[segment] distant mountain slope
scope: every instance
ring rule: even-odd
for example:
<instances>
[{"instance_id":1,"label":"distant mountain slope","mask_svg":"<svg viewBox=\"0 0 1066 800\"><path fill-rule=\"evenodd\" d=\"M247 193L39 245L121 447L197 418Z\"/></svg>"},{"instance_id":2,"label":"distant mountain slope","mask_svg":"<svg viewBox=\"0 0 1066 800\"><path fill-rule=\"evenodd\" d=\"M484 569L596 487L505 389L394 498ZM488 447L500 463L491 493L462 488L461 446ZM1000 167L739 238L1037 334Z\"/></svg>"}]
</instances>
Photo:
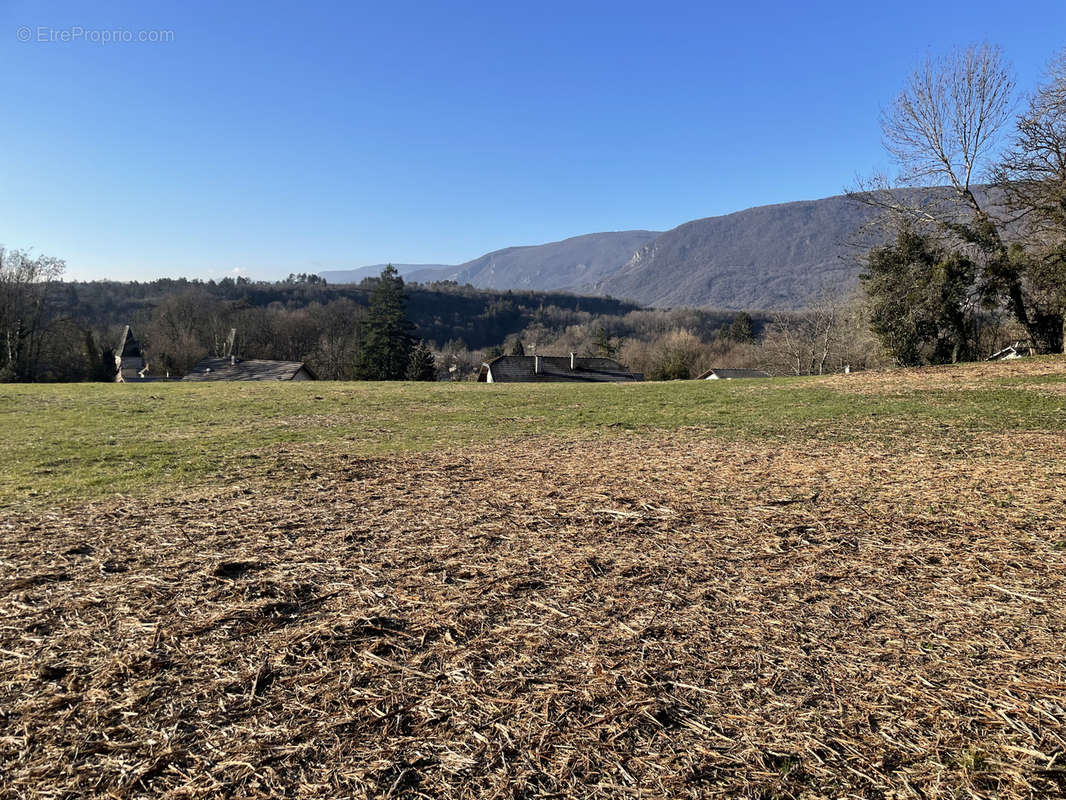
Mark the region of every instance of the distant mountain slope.
<instances>
[{"instance_id":1,"label":"distant mountain slope","mask_svg":"<svg viewBox=\"0 0 1066 800\"><path fill-rule=\"evenodd\" d=\"M330 284L358 284L366 277L378 277L387 264L378 264L347 270L328 270L317 273ZM455 269L447 265L435 264L395 264L393 265L405 279L412 273L419 272L426 272Z\"/></svg>"},{"instance_id":2,"label":"distant mountain slope","mask_svg":"<svg viewBox=\"0 0 1066 800\"><path fill-rule=\"evenodd\" d=\"M592 284L615 271L628 262L637 249L658 237L658 232L639 230L588 234L542 245L514 247L492 252L459 266L453 276L448 276L461 284L468 283L480 288L553 290Z\"/></svg>"},{"instance_id":3,"label":"distant mountain slope","mask_svg":"<svg viewBox=\"0 0 1066 800\"><path fill-rule=\"evenodd\" d=\"M701 306L730 309L796 308L802 306L823 290L854 284L861 269L858 231L875 215L875 210L842 196L824 199L758 207L732 214L691 221L661 235L638 250L622 268L592 284L577 288L597 294L607 294L657 306Z\"/></svg>"},{"instance_id":4,"label":"distant mountain slope","mask_svg":"<svg viewBox=\"0 0 1066 800\"><path fill-rule=\"evenodd\" d=\"M653 306L680 306L754 310L802 308L826 289L842 289L857 283L862 256L875 242L863 229L880 211L842 195L823 199L757 207L735 213L687 222L662 234L644 230L589 234L538 246L513 247L495 251L458 266L398 265L407 281L426 283L444 279L488 289L564 290L593 295L607 295ZM897 189L907 202L930 202L949 198L946 189ZM984 203L988 200L984 187L973 187ZM380 265L355 272L379 274ZM330 272L320 273L332 283L339 282Z\"/></svg>"},{"instance_id":5,"label":"distant mountain slope","mask_svg":"<svg viewBox=\"0 0 1066 800\"><path fill-rule=\"evenodd\" d=\"M394 265L408 282L428 283L441 280L450 280L484 289L521 289L548 291L565 289L578 285L590 285L618 269L630 259L638 248L656 238L660 232L646 231L624 231L588 234L541 245L512 247L492 252L460 265ZM377 265L354 270L319 272L330 283L356 283L366 277L379 274L384 265Z\"/></svg>"}]
</instances>

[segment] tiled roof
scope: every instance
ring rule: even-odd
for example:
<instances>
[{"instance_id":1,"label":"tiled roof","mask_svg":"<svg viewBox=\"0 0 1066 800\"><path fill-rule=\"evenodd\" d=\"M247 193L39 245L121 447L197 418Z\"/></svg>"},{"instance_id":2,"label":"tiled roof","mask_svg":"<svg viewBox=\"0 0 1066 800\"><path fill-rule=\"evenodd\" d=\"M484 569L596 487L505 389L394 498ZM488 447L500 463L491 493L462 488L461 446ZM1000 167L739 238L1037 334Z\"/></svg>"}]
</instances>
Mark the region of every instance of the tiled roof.
<instances>
[{"instance_id":1,"label":"tiled roof","mask_svg":"<svg viewBox=\"0 0 1066 800\"><path fill-rule=\"evenodd\" d=\"M222 358L206 358L197 363L183 379L185 381L281 381L292 380L302 368L311 378L316 376L301 362L262 360L249 360Z\"/></svg>"},{"instance_id":2,"label":"tiled roof","mask_svg":"<svg viewBox=\"0 0 1066 800\"><path fill-rule=\"evenodd\" d=\"M712 378L713 375L719 379L763 378L770 378L769 374L763 371L754 369L741 369L720 368L708 370L699 376L700 380Z\"/></svg>"},{"instance_id":3,"label":"tiled roof","mask_svg":"<svg viewBox=\"0 0 1066 800\"><path fill-rule=\"evenodd\" d=\"M116 352L120 358L142 358L142 354L137 341L131 328L128 324L124 329L120 345Z\"/></svg>"},{"instance_id":4,"label":"tiled roof","mask_svg":"<svg viewBox=\"0 0 1066 800\"><path fill-rule=\"evenodd\" d=\"M489 369L494 382L612 382L641 380L642 376L631 372L612 358L574 357L572 369L570 356L501 356L483 365L479 381L487 381ZM540 362L540 370L536 369L537 358Z\"/></svg>"}]
</instances>

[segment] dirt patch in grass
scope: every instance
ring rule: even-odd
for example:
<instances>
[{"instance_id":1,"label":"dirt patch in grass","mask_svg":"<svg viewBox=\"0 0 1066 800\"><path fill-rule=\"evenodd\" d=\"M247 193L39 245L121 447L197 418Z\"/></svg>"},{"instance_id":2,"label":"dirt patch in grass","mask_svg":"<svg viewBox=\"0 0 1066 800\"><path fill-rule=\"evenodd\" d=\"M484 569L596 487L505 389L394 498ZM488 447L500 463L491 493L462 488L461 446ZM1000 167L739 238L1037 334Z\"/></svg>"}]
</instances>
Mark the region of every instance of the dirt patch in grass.
<instances>
[{"instance_id":1,"label":"dirt patch in grass","mask_svg":"<svg viewBox=\"0 0 1066 800\"><path fill-rule=\"evenodd\" d=\"M1048 797L1066 790L1066 537L1061 434L857 443L845 450L818 441L727 443L688 433L679 436L531 437L441 453L364 458L335 447L283 446L246 484L145 503L129 501L42 514L0 512L0 795L7 796L646 797Z\"/></svg>"}]
</instances>

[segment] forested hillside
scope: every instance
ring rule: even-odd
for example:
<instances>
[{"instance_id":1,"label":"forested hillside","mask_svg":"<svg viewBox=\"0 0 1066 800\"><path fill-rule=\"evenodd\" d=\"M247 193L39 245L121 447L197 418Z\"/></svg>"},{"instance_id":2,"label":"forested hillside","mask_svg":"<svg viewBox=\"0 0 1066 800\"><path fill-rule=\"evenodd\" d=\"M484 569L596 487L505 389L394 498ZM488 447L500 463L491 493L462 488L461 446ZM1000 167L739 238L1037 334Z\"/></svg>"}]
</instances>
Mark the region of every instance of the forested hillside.
<instances>
[{"instance_id":1,"label":"forested hillside","mask_svg":"<svg viewBox=\"0 0 1066 800\"><path fill-rule=\"evenodd\" d=\"M649 305L664 306L690 305L729 308L802 308L827 288L857 284L863 250L862 227L875 216L876 210L843 196L811 201L760 207L732 214L692 221L665 233L637 250L627 263L588 288L596 293L632 298Z\"/></svg>"},{"instance_id":2,"label":"forested hillside","mask_svg":"<svg viewBox=\"0 0 1066 800\"><path fill-rule=\"evenodd\" d=\"M123 325L131 324L153 363L153 371L181 374L199 358L220 353L231 326L238 329L238 347L246 357L310 360L325 377L345 377L358 347L359 331L376 278L365 279L358 285L331 286L315 276L294 276L285 282L269 283L229 279L217 281L166 279L149 282L54 282L47 285L48 322L40 329L43 340L36 377L42 379L76 379L80 361L106 361L106 351L116 345ZM525 291L494 292L443 282L427 286L412 284L406 285L407 311L413 326L413 335L437 349L478 350L498 345L537 321L550 327L592 315L618 316L637 310L637 305L608 298ZM97 352L93 360L84 352L88 346Z\"/></svg>"},{"instance_id":3,"label":"forested hillside","mask_svg":"<svg viewBox=\"0 0 1066 800\"><path fill-rule=\"evenodd\" d=\"M445 279L488 289L561 290L587 295L613 296L651 307L695 307L725 309L803 309L827 290L858 286L864 255L873 245L883 243L883 236L872 235L870 224L881 216L881 210L851 197L843 196L756 207L729 214L688 221L665 233L644 230L589 234L543 245L505 248L453 267L430 265L399 265L398 270L408 280L425 282ZM332 283L359 281L381 267L366 267L356 270L327 271L320 274ZM943 189L897 189L893 194L902 202L911 203L946 195ZM980 195L984 187L973 187Z\"/></svg>"},{"instance_id":4,"label":"forested hillside","mask_svg":"<svg viewBox=\"0 0 1066 800\"><path fill-rule=\"evenodd\" d=\"M114 351L125 325L131 325L150 365L150 376L181 376L201 357L225 355L231 328L237 331L237 354L242 357L306 362L321 379L358 379L374 327L374 294L384 277L364 279L359 285L331 286L315 275L294 275L280 283L254 283L245 279L214 281L170 279L147 282L64 282L58 279L63 262L41 258L32 261L22 251L7 251L4 261L6 274L37 275L32 281L4 283L4 341L21 341L0 366L0 379L20 381L114 380ZM407 339L423 360L422 379L469 380L483 361L509 351L618 357L651 378L691 377L709 366L762 366L785 372L796 370L761 344L766 333L773 342L781 322L767 315L696 309L654 310L610 298L524 291L486 291L445 281L429 285L405 284L397 276ZM859 366L865 359L841 352L840 358Z\"/></svg>"},{"instance_id":5,"label":"forested hillside","mask_svg":"<svg viewBox=\"0 0 1066 800\"><path fill-rule=\"evenodd\" d=\"M146 323L159 308L165 311L193 300L201 305L200 317L228 311L258 309L293 312L351 302L353 315L358 315L358 307L365 307L376 278L369 278L356 285L339 285L295 280L273 283L226 279L216 282L165 279L142 283L95 282L89 283L64 283L56 299L63 312L90 326L114 327L133 322ZM610 298L530 291L488 291L441 281L432 285L407 284L408 309L417 337L440 345L457 338L474 348L487 347L522 329L542 308L599 314L623 314L638 308L636 304Z\"/></svg>"}]
</instances>

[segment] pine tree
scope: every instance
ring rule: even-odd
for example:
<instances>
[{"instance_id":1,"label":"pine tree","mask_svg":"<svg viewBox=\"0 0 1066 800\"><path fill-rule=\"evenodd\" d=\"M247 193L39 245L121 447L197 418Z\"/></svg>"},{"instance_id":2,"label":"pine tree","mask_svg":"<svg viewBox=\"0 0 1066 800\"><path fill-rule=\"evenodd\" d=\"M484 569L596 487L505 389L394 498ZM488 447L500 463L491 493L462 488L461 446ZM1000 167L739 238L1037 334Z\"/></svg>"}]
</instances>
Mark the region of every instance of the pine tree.
<instances>
[{"instance_id":1,"label":"pine tree","mask_svg":"<svg viewBox=\"0 0 1066 800\"><path fill-rule=\"evenodd\" d=\"M733 320L731 324L724 332L724 337L731 341L741 343L747 343L754 340L753 321L749 314L745 312L740 312Z\"/></svg>"},{"instance_id":2,"label":"pine tree","mask_svg":"<svg viewBox=\"0 0 1066 800\"><path fill-rule=\"evenodd\" d=\"M407 300L403 279L390 263L382 272L370 293L369 308L361 326L361 347L355 362L354 377L359 380L402 380L406 377L413 345L411 333L413 326L407 314Z\"/></svg>"},{"instance_id":3,"label":"pine tree","mask_svg":"<svg viewBox=\"0 0 1066 800\"><path fill-rule=\"evenodd\" d=\"M435 357L426 344L424 340L420 340L416 348L412 351L406 375L406 379L410 381L436 381L436 370Z\"/></svg>"},{"instance_id":4,"label":"pine tree","mask_svg":"<svg viewBox=\"0 0 1066 800\"><path fill-rule=\"evenodd\" d=\"M615 358L622 346L622 339L614 340L609 336L602 325L597 328L592 348L595 356L606 358Z\"/></svg>"},{"instance_id":5,"label":"pine tree","mask_svg":"<svg viewBox=\"0 0 1066 800\"><path fill-rule=\"evenodd\" d=\"M515 356L525 356L525 351L522 342L520 338L516 338L513 343L510 351L510 355Z\"/></svg>"}]
</instances>

